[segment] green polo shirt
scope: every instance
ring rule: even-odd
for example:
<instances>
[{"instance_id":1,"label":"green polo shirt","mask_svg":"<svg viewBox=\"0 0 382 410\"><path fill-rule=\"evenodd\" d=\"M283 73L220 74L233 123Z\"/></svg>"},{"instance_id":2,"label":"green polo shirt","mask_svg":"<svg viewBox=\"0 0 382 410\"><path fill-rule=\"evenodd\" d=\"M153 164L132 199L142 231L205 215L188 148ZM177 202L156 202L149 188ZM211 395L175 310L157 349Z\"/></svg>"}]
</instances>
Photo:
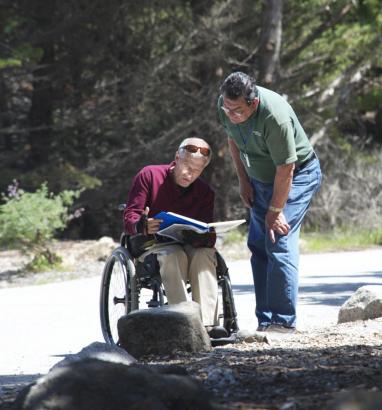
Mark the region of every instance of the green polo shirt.
<instances>
[{"instance_id":1,"label":"green polo shirt","mask_svg":"<svg viewBox=\"0 0 382 410\"><path fill-rule=\"evenodd\" d=\"M262 182L269 183L274 181L276 166L294 163L299 164L305 161L312 153L313 149L297 117L289 103L280 95L268 89L258 86L259 97L260 101L256 110L245 122L238 124L233 124L221 108L223 101L222 95L218 100L218 112L219 118L227 133L228 137L234 140L240 152L241 159L249 176ZM248 157L249 167L246 159Z\"/></svg>"}]
</instances>

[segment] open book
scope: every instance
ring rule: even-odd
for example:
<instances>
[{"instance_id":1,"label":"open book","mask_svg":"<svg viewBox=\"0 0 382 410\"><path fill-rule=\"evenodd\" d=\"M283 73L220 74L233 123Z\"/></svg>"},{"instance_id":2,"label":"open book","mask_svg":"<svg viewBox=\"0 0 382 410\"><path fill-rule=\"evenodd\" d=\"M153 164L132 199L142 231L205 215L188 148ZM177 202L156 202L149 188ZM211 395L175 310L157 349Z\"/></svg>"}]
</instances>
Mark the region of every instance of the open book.
<instances>
[{"instance_id":1,"label":"open book","mask_svg":"<svg viewBox=\"0 0 382 410\"><path fill-rule=\"evenodd\" d=\"M235 228L241 224L245 223L245 219L236 220L220 222L207 223L171 212L160 212L153 217L156 219L160 219L163 221L160 226L159 230L157 234L182 242L183 238L182 231L187 230L191 230L197 233L215 232L217 234L223 233Z\"/></svg>"}]
</instances>

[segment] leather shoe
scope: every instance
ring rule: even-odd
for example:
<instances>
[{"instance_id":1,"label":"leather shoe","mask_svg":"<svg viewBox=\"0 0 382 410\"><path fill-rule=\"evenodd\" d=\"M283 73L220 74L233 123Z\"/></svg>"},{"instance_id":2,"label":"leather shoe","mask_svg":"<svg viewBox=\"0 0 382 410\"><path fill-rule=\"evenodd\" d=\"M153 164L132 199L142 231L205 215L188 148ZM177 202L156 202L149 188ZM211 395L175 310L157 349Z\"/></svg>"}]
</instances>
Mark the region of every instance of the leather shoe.
<instances>
[{"instance_id":1,"label":"leather shoe","mask_svg":"<svg viewBox=\"0 0 382 410\"><path fill-rule=\"evenodd\" d=\"M224 327L220 326L207 326L206 329L208 334L210 338L214 339L225 338L229 336L227 331Z\"/></svg>"},{"instance_id":2,"label":"leather shoe","mask_svg":"<svg viewBox=\"0 0 382 410\"><path fill-rule=\"evenodd\" d=\"M274 323L276 324L271 324L268 328L267 332L285 333L296 333L296 329L295 327L291 327L280 324L278 324Z\"/></svg>"},{"instance_id":3,"label":"leather shoe","mask_svg":"<svg viewBox=\"0 0 382 410\"><path fill-rule=\"evenodd\" d=\"M256 330L256 331L260 332L264 332L268 330L266 329L268 329L270 325L259 325Z\"/></svg>"}]
</instances>

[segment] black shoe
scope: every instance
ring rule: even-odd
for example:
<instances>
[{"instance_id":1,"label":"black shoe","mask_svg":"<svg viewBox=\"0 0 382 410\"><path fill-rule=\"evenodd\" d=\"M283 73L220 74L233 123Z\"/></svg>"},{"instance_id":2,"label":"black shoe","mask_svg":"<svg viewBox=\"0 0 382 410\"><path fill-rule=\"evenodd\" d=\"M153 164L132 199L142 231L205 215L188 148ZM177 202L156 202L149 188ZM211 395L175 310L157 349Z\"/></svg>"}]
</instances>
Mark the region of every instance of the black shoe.
<instances>
[{"instance_id":1,"label":"black shoe","mask_svg":"<svg viewBox=\"0 0 382 410\"><path fill-rule=\"evenodd\" d=\"M227 331L224 327L220 326L211 326L213 327L207 326L209 327L206 327L207 332L210 338L213 339L225 338L229 336Z\"/></svg>"},{"instance_id":2,"label":"black shoe","mask_svg":"<svg viewBox=\"0 0 382 410\"><path fill-rule=\"evenodd\" d=\"M259 325L256 330L256 331L260 332L264 332L268 330L266 329L268 329L270 325L268 324L266 325Z\"/></svg>"},{"instance_id":3,"label":"black shoe","mask_svg":"<svg viewBox=\"0 0 382 410\"><path fill-rule=\"evenodd\" d=\"M267 330L268 332L283 333L287 333L289 334L296 333L296 329L295 327L291 327L284 325L275 323L270 325Z\"/></svg>"}]
</instances>

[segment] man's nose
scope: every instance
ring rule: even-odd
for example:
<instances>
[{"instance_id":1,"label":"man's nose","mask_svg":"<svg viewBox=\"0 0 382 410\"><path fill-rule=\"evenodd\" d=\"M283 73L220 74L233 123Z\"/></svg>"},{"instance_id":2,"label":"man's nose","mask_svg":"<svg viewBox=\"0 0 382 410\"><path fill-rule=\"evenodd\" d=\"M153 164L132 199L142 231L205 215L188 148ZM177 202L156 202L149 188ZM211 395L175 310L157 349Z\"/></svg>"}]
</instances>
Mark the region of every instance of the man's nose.
<instances>
[{"instance_id":1,"label":"man's nose","mask_svg":"<svg viewBox=\"0 0 382 410\"><path fill-rule=\"evenodd\" d=\"M191 180L192 176L192 173L189 171L185 171L183 174L184 178L188 179L186 180Z\"/></svg>"}]
</instances>

